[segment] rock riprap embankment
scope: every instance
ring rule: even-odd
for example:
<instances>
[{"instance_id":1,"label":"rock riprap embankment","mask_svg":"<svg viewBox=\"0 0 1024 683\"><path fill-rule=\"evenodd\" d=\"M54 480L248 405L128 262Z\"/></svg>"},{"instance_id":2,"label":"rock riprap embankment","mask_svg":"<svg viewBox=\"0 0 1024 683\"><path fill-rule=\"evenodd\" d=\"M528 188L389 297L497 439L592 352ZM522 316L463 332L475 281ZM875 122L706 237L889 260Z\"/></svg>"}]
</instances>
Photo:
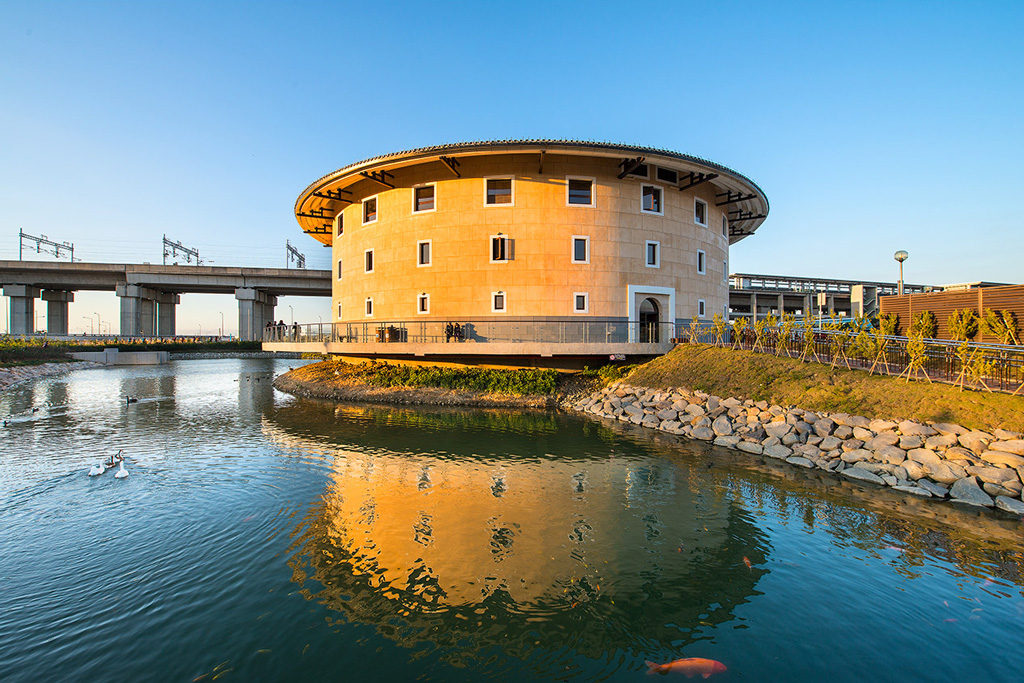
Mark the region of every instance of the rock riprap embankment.
<instances>
[{"instance_id":1,"label":"rock riprap embankment","mask_svg":"<svg viewBox=\"0 0 1024 683\"><path fill-rule=\"evenodd\" d=\"M93 367L99 364L87 362L68 362L64 363L48 363L37 365L19 366L0 368L0 390L26 380L54 375L85 367Z\"/></svg>"},{"instance_id":2,"label":"rock riprap embankment","mask_svg":"<svg viewBox=\"0 0 1024 683\"><path fill-rule=\"evenodd\" d=\"M948 499L978 506L997 508L1024 516L1024 439L1021 434L998 429L991 432L968 429L956 424L874 419L841 413L815 412L758 401L719 397L685 389L650 389L617 382L576 402L572 407L579 411L713 443L717 445L785 461L795 466L832 471L839 476L889 487L916 496Z\"/></svg>"}]
</instances>

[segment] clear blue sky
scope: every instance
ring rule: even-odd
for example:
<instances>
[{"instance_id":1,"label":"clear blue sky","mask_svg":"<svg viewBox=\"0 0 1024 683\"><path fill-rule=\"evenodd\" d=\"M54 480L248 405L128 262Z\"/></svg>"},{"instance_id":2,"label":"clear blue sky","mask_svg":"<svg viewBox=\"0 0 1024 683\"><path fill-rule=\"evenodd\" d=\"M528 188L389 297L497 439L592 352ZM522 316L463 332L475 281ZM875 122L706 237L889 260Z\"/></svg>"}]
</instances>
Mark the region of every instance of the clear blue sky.
<instances>
[{"instance_id":1,"label":"clear blue sky","mask_svg":"<svg viewBox=\"0 0 1024 683\"><path fill-rule=\"evenodd\" d=\"M300 232L291 212L299 191L320 176L356 160L413 147L465 140L548 137L621 142L667 148L724 163L758 182L771 200L771 214L757 234L732 248L732 271L892 280L898 275L892 252L907 249L906 280L932 285L977 280L1024 282L1021 198L1024 193L1024 2L439 3L59 2L0 2L0 258L17 258L18 230L72 243L83 260L160 262L162 234L196 248L216 265L284 265L286 238L305 252L310 266L328 268L329 252ZM179 332L216 329L224 311L229 332L237 326L233 298L190 295L179 309ZM115 319L118 308L114 295L79 293L71 312L72 330L88 329L86 315ZM326 300L291 299L277 315L311 322L328 313Z\"/></svg>"}]
</instances>

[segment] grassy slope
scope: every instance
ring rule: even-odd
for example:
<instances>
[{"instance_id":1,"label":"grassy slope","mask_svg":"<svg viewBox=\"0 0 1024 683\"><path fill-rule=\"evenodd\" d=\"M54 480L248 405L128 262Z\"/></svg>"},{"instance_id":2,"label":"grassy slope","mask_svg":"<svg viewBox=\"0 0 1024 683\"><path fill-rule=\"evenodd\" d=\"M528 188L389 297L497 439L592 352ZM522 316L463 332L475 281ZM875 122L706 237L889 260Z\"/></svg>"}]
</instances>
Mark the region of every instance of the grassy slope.
<instances>
[{"instance_id":1,"label":"grassy slope","mask_svg":"<svg viewBox=\"0 0 1024 683\"><path fill-rule=\"evenodd\" d=\"M959 390L948 385L904 381L889 377L869 376L867 372L833 369L826 365L776 357L771 355L699 345L681 345L670 353L636 369L625 380L635 386L664 387L679 386L697 389L722 397L732 396L798 406L805 409L848 413L873 418L910 418L938 422L954 422L967 427L986 429L1000 428L1024 432L1024 397Z\"/></svg>"}]
</instances>

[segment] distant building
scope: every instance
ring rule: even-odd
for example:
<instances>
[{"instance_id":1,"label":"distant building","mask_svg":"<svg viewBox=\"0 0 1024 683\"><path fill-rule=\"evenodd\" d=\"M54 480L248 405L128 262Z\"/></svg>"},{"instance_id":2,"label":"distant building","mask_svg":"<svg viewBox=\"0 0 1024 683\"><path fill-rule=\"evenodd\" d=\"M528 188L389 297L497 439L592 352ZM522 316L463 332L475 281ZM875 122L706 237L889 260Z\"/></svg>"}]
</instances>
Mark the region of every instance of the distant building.
<instances>
[{"instance_id":1,"label":"distant building","mask_svg":"<svg viewBox=\"0 0 1024 683\"><path fill-rule=\"evenodd\" d=\"M310 184L297 199L294 213L303 230L333 250L332 329L316 336L330 353L369 356L530 356L535 358L660 353L668 349L677 324L727 313L729 246L755 232L770 209L764 192L745 176L712 162L672 151L623 145L562 140L517 140L452 144L393 153L346 166Z\"/></svg>"},{"instance_id":2,"label":"distant building","mask_svg":"<svg viewBox=\"0 0 1024 683\"><path fill-rule=\"evenodd\" d=\"M729 309L731 318L742 317L757 319L772 315L792 314L802 317L807 315L828 317L861 315L876 316L879 310L879 297L897 293L898 285L894 282L875 282L792 276L737 273L730 275ZM910 293L921 293L933 290L932 286L904 284L904 291Z\"/></svg>"}]
</instances>

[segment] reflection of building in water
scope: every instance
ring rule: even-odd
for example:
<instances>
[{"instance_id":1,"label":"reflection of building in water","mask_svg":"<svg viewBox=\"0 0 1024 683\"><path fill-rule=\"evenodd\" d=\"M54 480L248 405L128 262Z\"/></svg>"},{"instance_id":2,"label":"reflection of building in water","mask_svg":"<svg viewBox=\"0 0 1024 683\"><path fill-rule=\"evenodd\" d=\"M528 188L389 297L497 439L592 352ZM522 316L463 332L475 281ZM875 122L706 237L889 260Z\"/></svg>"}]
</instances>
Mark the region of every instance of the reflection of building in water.
<instances>
[{"instance_id":1,"label":"reflection of building in water","mask_svg":"<svg viewBox=\"0 0 1024 683\"><path fill-rule=\"evenodd\" d=\"M416 454L377 449L371 438L350 449L292 434L307 429L311 403L295 410L301 426L287 424L286 410L263 422L265 435L291 448L331 461L330 482L322 501L296 529L295 579L315 597L355 619L375 624L398 639L453 644L468 631L481 638L479 629L494 625L493 642L512 649L532 643L541 634L597 652L648 638L666 642L685 640L698 622L716 623L729 619L733 608L751 595L760 572L735 572L744 554L755 556L764 543L760 532L724 498L699 502L700 492L671 462L652 457L591 459L564 457L483 458L431 452L422 438ZM397 616L411 632L387 621ZM734 557L741 543L751 548ZM523 437L503 434L505 442Z\"/></svg>"}]
</instances>

